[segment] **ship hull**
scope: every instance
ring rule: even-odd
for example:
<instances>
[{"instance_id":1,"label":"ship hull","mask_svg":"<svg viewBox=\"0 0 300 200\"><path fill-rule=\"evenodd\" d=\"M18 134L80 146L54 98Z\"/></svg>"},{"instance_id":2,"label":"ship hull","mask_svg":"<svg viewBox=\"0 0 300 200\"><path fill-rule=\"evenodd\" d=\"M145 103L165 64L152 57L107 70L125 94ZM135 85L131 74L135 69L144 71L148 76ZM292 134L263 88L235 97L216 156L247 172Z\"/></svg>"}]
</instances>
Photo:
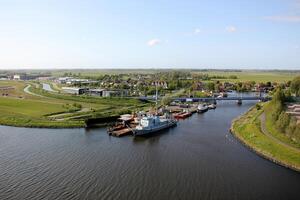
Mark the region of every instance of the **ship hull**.
<instances>
[{"instance_id":1,"label":"ship hull","mask_svg":"<svg viewBox=\"0 0 300 200\"><path fill-rule=\"evenodd\" d=\"M203 109L198 109L197 112L199 113L203 113L207 111L208 111L208 107Z\"/></svg>"},{"instance_id":2,"label":"ship hull","mask_svg":"<svg viewBox=\"0 0 300 200\"><path fill-rule=\"evenodd\" d=\"M177 122L173 121L175 122L171 122L167 124L157 127L149 129L137 130L136 128L133 132L133 135L136 136L140 136L149 135L165 129L170 128L177 125Z\"/></svg>"}]
</instances>

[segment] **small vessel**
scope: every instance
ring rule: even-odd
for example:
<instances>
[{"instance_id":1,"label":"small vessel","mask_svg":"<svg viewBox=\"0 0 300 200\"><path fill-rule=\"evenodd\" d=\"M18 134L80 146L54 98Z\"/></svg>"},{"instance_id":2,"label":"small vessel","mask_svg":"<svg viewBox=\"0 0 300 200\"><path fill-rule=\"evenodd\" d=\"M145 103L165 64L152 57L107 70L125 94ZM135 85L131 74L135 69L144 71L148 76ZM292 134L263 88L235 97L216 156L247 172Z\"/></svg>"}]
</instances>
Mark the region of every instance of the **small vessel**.
<instances>
[{"instance_id":1,"label":"small vessel","mask_svg":"<svg viewBox=\"0 0 300 200\"><path fill-rule=\"evenodd\" d=\"M158 96L157 83L156 86L156 114L147 116L143 116L140 120L138 125L133 129L133 135L136 136L148 135L152 133L158 132L158 131L172 127L177 125L177 121L168 117L166 114L163 116L158 116L157 113Z\"/></svg>"},{"instance_id":2,"label":"small vessel","mask_svg":"<svg viewBox=\"0 0 300 200\"><path fill-rule=\"evenodd\" d=\"M184 112L179 112L181 113L174 114L174 118L177 119L184 119L191 116L193 114L191 112L187 111L182 111Z\"/></svg>"},{"instance_id":3,"label":"small vessel","mask_svg":"<svg viewBox=\"0 0 300 200\"><path fill-rule=\"evenodd\" d=\"M203 113L207 111L208 111L208 106L205 104L199 104L197 108L197 112L199 113Z\"/></svg>"},{"instance_id":4,"label":"small vessel","mask_svg":"<svg viewBox=\"0 0 300 200\"><path fill-rule=\"evenodd\" d=\"M216 109L216 105L215 104L211 104L207 106L209 110L210 109Z\"/></svg>"},{"instance_id":5,"label":"small vessel","mask_svg":"<svg viewBox=\"0 0 300 200\"><path fill-rule=\"evenodd\" d=\"M161 130L169 128L177 125L177 121L172 119L162 117L154 115L152 116L146 116L142 118L141 119L139 125L136 126L134 130L133 128L133 135L136 136L146 135L157 132Z\"/></svg>"},{"instance_id":6,"label":"small vessel","mask_svg":"<svg viewBox=\"0 0 300 200\"><path fill-rule=\"evenodd\" d=\"M242 99L239 99L235 102L237 102L237 105L242 105Z\"/></svg>"}]
</instances>

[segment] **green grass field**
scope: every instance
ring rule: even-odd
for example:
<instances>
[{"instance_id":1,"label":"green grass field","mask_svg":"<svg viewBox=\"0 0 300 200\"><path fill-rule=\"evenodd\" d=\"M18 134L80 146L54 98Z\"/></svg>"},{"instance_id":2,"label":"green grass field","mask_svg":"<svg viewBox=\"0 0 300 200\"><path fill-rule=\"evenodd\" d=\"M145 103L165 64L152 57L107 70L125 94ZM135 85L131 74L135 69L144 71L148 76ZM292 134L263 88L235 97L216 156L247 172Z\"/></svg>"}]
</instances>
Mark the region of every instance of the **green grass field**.
<instances>
[{"instance_id":1,"label":"green grass field","mask_svg":"<svg viewBox=\"0 0 300 200\"><path fill-rule=\"evenodd\" d=\"M263 110L257 111L256 108L252 108L245 114L233 122L232 129L233 134L237 136L238 138L257 152L274 161L277 161L289 166L291 166L299 170L300 170L300 153L294 149L288 148L282 145L271 139L262 133L260 127L260 121L259 117Z\"/></svg>"},{"instance_id":2,"label":"green grass field","mask_svg":"<svg viewBox=\"0 0 300 200\"><path fill-rule=\"evenodd\" d=\"M131 99L105 98L101 98L85 96L77 96L58 94L47 92L41 89L39 84L29 82L17 81L0 81L0 86L14 86L15 90L9 92L8 96L0 96L0 125L6 125L28 127L47 127L54 128L85 127L85 120L88 118L102 117L103 118L118 115L121 113L133 111L137 109L142 109L147 105L137 100ZM29 84L31 85L29 91L42 96L35 96L24 92L24 88ZM80 104L80 108L75 106Z\"/></svg>"},{"instance_id":3,"label":"green grass field","mask_svg":"<svg viewBox=\"0 0 300 200\"><path fill-rule=\"evenodd\" d=\"M229 82L249 81L254 81L258 83L261 82L268 82L266 81L275 82L280 82L278 83L285 82L291 80L298 75L300 75L300 72L297 73L293 72L278 72L274 71L274 72L254 71L246 71L238 72L222 71L224 72L218 71L209 71L207 72L193 72L196 73L206 73L212 76L223 76L228 77L232 75L238 76L237 77L237 79L215 79L217 80Z\"/></svg>"},{"instance_id":4,"label":"green grass field","mask_svg":"<svg viewBox=\"0 0 300 200\"><path fill-rule=\"evenodd\" d=\"M231 75L236 75L239 79L216 79L216 80L232 82L243 81L247 81L264 82L268 81L275 82L285 82L293 79L295 76L300 75L300 71L277 71L275 70L271 71L249 70L234 71L224 70L225 71L219 70L204 70L182 69L163 69L159 70L155 69L97 69L91 69L87 70L61 70L51 72L55 76L62 76L66 73L81 74L79 75L86 76L94 77L101 76L107 74L111 75L114 74L153 74L158 72L167 71L177 71L179 70L191 72L193 74L201 73L204 74L208 74L212 76L224 76L228 77Z\"/></svg>"}]
</instances>

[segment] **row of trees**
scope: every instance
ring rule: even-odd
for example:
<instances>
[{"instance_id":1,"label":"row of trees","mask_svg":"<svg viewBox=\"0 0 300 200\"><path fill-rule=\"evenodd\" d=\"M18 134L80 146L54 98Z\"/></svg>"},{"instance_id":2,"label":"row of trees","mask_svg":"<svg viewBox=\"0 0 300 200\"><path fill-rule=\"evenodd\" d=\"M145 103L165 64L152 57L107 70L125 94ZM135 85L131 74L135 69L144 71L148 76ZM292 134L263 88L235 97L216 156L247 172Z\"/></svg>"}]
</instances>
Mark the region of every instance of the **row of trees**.
<instances>
[{"instance_id":1,"label":"row of trees","mask_svg":"<svg viewBox=\"0 0 300 200\"><path fill-rule=\"evenodd\" d=\"M289 93L284 91L279 87L274 94L272 100L270 104L271 110L270 108L271 114L271 119L277 129L282 133L283 133L294 140L298 142L300 142L300 125L297 125L297 123L296 118L291 116L285 111L284 104L287 100L291 100L290 99Z\"/></svg>"}]
</instances>

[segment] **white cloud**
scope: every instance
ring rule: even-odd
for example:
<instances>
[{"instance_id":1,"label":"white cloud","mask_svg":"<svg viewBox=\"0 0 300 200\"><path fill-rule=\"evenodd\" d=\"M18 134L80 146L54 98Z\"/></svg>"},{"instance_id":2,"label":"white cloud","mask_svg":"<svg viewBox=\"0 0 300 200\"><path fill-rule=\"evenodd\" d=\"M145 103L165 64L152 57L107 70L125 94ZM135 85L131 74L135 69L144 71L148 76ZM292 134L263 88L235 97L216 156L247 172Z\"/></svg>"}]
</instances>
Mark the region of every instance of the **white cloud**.
<instances>
[{"instance_id":1,"label":"white cloud","mask_svg":"<svg viewBox=\"0 0 300 200\"><path fill-rule=\"evenodd\" d=\"M226 26L226 31L232 33L237 31L237 28L234 26L228 26L227 28Z\"/></svg>"},{"instance_id":2,"label":"white cloud","mask_svg":"<svg viewBox=\"0 0 300 200\"><path fill-rule=\"evenodd\" d=\"M197 28L194 30L194 34L197 35L201 33L203 31L201 29Z\"/></svg>"},{"instance_id":3,"label":"white cloud","mask_svg":"<svg viewBox=\"0 0 300 200\"><path fill-rule=\"evenodd\" d=\"M285 15L281 15L283 16L268 16L264 18L267 20L282 22L300 22L300 16L298 15L292 15L294 16L290 15L291 16Z\"/></svg>"},{"instance_id":4,"label":"white cloud","mask_svg":"<svg viewBox=\"0 0 300 200\"><path fill-rule=\"evenodd\" d=\"M157 38L153 39L152 39L147 42L147 45L151 47L162 43L163 42L159 39L155 39Z\"/></svg>"}]
</instances>

